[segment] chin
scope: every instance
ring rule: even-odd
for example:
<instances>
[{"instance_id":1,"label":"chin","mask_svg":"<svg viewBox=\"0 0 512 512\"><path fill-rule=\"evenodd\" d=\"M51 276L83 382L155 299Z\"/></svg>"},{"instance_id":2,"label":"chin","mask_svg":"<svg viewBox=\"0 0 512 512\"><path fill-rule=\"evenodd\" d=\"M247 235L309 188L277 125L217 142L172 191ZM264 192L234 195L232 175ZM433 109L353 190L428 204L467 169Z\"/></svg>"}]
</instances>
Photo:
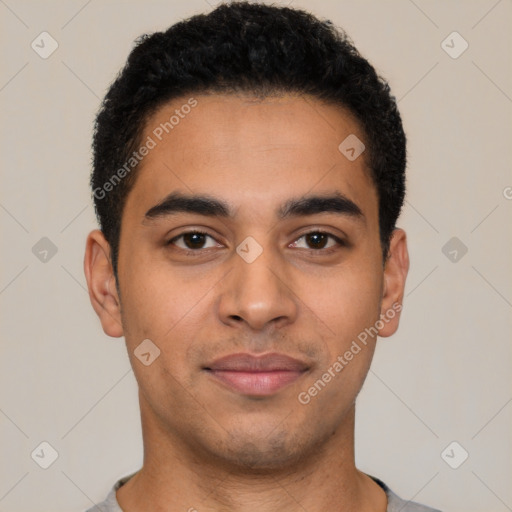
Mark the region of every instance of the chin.
<instances>
[{"instance_id":1,"label":"chin","mask_svg":"<svg viewBox=\"0 0 512 512\"><path fill-rule=\"evenodd\" d=\"M244 444L238 445L235 449L232 447L226 452L220 455L226 463L236 469L237 473L266 474L264 473L274 472L285 469L296 464L300 456L296 448L292 449L290 447L282 445L272 448L251 442L247 442Z\"/></svg>"},{"instance_id":2,"label":"chin","mask_svg":"<svg viewBox=\"0 0 512 512\"><path fill-rule=\"evenodd\" d=\"M222 460L225 465L229 466L239 474L258 474L273 473L293 467L302 459L318 451L318 440L314 441L314 436L304 435L299 437L288 431L276 429L272 431L260 433L259 435L252 434L246 431L232 431L229 437L221 443L215 444L213 454L217 461Z\"/></svg>"}]
</instances>

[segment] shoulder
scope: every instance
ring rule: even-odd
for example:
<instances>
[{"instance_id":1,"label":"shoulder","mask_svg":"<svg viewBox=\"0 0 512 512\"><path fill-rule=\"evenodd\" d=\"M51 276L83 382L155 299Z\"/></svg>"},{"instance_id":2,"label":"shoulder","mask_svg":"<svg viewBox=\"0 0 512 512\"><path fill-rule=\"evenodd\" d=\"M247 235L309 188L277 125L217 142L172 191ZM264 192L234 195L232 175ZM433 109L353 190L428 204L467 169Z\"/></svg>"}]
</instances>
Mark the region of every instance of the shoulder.
<instances>
[{"instance_id":1,"label":"shoulder","mask_svg":"<svg viewBox=\"0 0 512 512\"><path fill-rule=\"evenodd\" d=\"M387 512L442 512L438 510L416 502L404 500L397 495L383 482L379 479L373 476L369 475L386 493L388 499L388 503Z\"/></svg>"},{"instance_id":2,"label":"shoulder","mask_svg":"<svg viewBox=\"0 0 512 512\"><path fill-rule=\"evenodd\" d=\"M102 512L123 512L119 505L117 501L116 495L116 491L130 479L133 475L133 474L124 477L117 481L109 492L105 500L100 503L95 504L85 512L98 512L99 509Z\"/></svg>"}]
</instances>

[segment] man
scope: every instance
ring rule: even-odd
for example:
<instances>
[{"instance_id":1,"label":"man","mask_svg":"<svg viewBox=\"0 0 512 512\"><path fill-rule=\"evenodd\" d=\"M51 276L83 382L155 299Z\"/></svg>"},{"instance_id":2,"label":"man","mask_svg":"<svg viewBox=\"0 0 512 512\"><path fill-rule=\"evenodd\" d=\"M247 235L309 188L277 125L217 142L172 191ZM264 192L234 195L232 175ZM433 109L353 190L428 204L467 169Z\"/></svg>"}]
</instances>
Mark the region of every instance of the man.
<instances>
[{"instance_id":1,"label":"man","mask_svg":"<svg viewBox=\"0 0 512 512\"><path fill-rule=\"evenodd\" d=\"M146 511L352 511L369 512L434 510L399 498L381 481L356 469L354 459L355 400L369 369L378 336L387 337L397 330L409 261L404 231L394 228L404 199L405 137L396 105L387 85L340 31L302 11L234 2L172 26L165 32L142 37L109 91L97 119L94 140L94 167L91 182L101 229L89 233L84 264L91 301L108 336L124 337L139 390L144 447L143 469L117 482L105 502L90 510L137 512Z\"/></svg>"}]
</instances>

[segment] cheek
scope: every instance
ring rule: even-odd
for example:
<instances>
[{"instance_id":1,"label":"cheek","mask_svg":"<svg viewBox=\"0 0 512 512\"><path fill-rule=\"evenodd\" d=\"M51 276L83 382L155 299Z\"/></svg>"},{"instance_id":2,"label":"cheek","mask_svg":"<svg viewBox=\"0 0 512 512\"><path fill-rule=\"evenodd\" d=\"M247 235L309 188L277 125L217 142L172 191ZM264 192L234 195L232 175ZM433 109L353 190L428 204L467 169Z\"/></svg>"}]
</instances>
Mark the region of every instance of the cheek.
<instances>
[{"instance_id":1,"label":"cheek","mask_svg":"<svg viewBox=\"0 0 512 512\"><path fill-rule=\"evenodd\" d=\"M325 332L333 339L335 344L341 349L367 327L374 324L379 318L381 294L382 288L381 271L375 266L353 264L342 266L323 280L317 281L315 285L306 286L307 303L323 322L326 328Z\"/></svg>"},{"instance_id":2,"label":"cheek","mask_svg":"<svg viewBox=\"0 0 512 512\"><path fill-rule=\"evenodd\" d=\"M122 310L123 321L127 341L132 344L138 339L150 338L156 342L165 340L171 330L178 326L181 318L187 314L200 299L200 290L185 280L178 270L173 270L165 258L157 258L148 251L137 250L136 244L126 243L125 254L131 254L124 261L120 259L120 275Z\"/></svg>"},{"instance_id":3,"label":"cheek","mask_svg":"<svg viewBox=\"0 0 512 512\"><path fill-rule=\"evenodd\" d=\"M374 326L379 318L381 284L377 270L369 270L362 272L348 266L332 274L330 279L314 288L315 292L310 293L308 302L318 320L318 340L323 344L322 348L323 356L320 364L314 373L306 381L298 400L309 400L321 413L322 420L327 424L332 421L339 421L354 401L361 388L369 369L374 352L376 338L368 333L371 326Z\"/></svg>"},{"instance_id":4,"label":"cheek","mask_svg":"<svg viewBox=\"0 0 512 512\"><path fill-rule=\"evenodd\" d=\"M205 275L192 279L182 271L173 269L164 261L153 260L144 262L142 258L134 255L125 267L121 283L122 319L127 347L135 370L145 382L146 386L152 386L160 380L168 384L164 387L188 386L191 378L191 363L188 352L197 340L208 339L207 334L203 332L213 309L212 299L218 277L215 273ZM151 365L152 371L148 372L135 358L140 344L147 339L154 343L159 351L158 357Z\"/></svg>"},{"instance_id":5,"label":"cheek","mask_svg":"<svg viewBox=\"0 0 512 512\"><path fill-rule=\"evenodd\" d=\"M134 294L137 296L131 299L123 315L123 322L127 327L125 331L126 344L132 367L140 388L148 403L152 403L156 411L159 403L178 407L187 396L186 390L191 386L193 370L187 357L187 349L196 337L198 326L194 305L197 301L195 295L171 292L164 286L163 291L159 288L148 293Z\"/></svg>"}]
</instances>

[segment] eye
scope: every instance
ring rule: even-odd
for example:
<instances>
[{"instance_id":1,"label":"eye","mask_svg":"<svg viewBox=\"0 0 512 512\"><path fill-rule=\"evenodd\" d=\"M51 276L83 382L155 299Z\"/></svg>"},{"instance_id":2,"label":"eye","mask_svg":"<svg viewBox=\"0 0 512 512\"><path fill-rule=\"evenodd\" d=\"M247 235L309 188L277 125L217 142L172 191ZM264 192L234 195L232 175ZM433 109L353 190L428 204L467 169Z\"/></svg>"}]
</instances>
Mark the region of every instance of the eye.
<instances>
[{"instance_id":1,"label":"eye","mask_svg":"<svg viewBox=\"0 0 512 512\"><path fill-rule=\"evenodd\" d=\"M308 250L314 252L331 252L338 247L346 245L344 241L338 237L330 233L316 230L306 233L301 236L288 247L290 247ZM207 233L201 231L193 230L181 234L169 240L168 245L173 245L185 251L199 252L202 250L222 246L212 236Z\"/></svg>"},{"instance_id":2,"label":"eye","mask_svg":"<svg viewBox=\"0 0 512 512\"><path fill-rule=\"evenodd\" d=\"M338 237L329 233L321 231L312 231L304 234L289 246L294 247L303 248L309 250L317 251L333 249L337 246L342 246L346 244Z\"/></svg>"},{"instance_id":3,"label":"eye","mask_svg":"<svg viewBox=\"0 0 512 512\"><path fill-rule=\"evenodd\" d=\"M219 245L212 236L204 232L198 231L190 231L181 234L169 240L168 245L175 245L178 247L185 250L195 250L206 249L219 246Z\"/></svg>"}]
</instances>

